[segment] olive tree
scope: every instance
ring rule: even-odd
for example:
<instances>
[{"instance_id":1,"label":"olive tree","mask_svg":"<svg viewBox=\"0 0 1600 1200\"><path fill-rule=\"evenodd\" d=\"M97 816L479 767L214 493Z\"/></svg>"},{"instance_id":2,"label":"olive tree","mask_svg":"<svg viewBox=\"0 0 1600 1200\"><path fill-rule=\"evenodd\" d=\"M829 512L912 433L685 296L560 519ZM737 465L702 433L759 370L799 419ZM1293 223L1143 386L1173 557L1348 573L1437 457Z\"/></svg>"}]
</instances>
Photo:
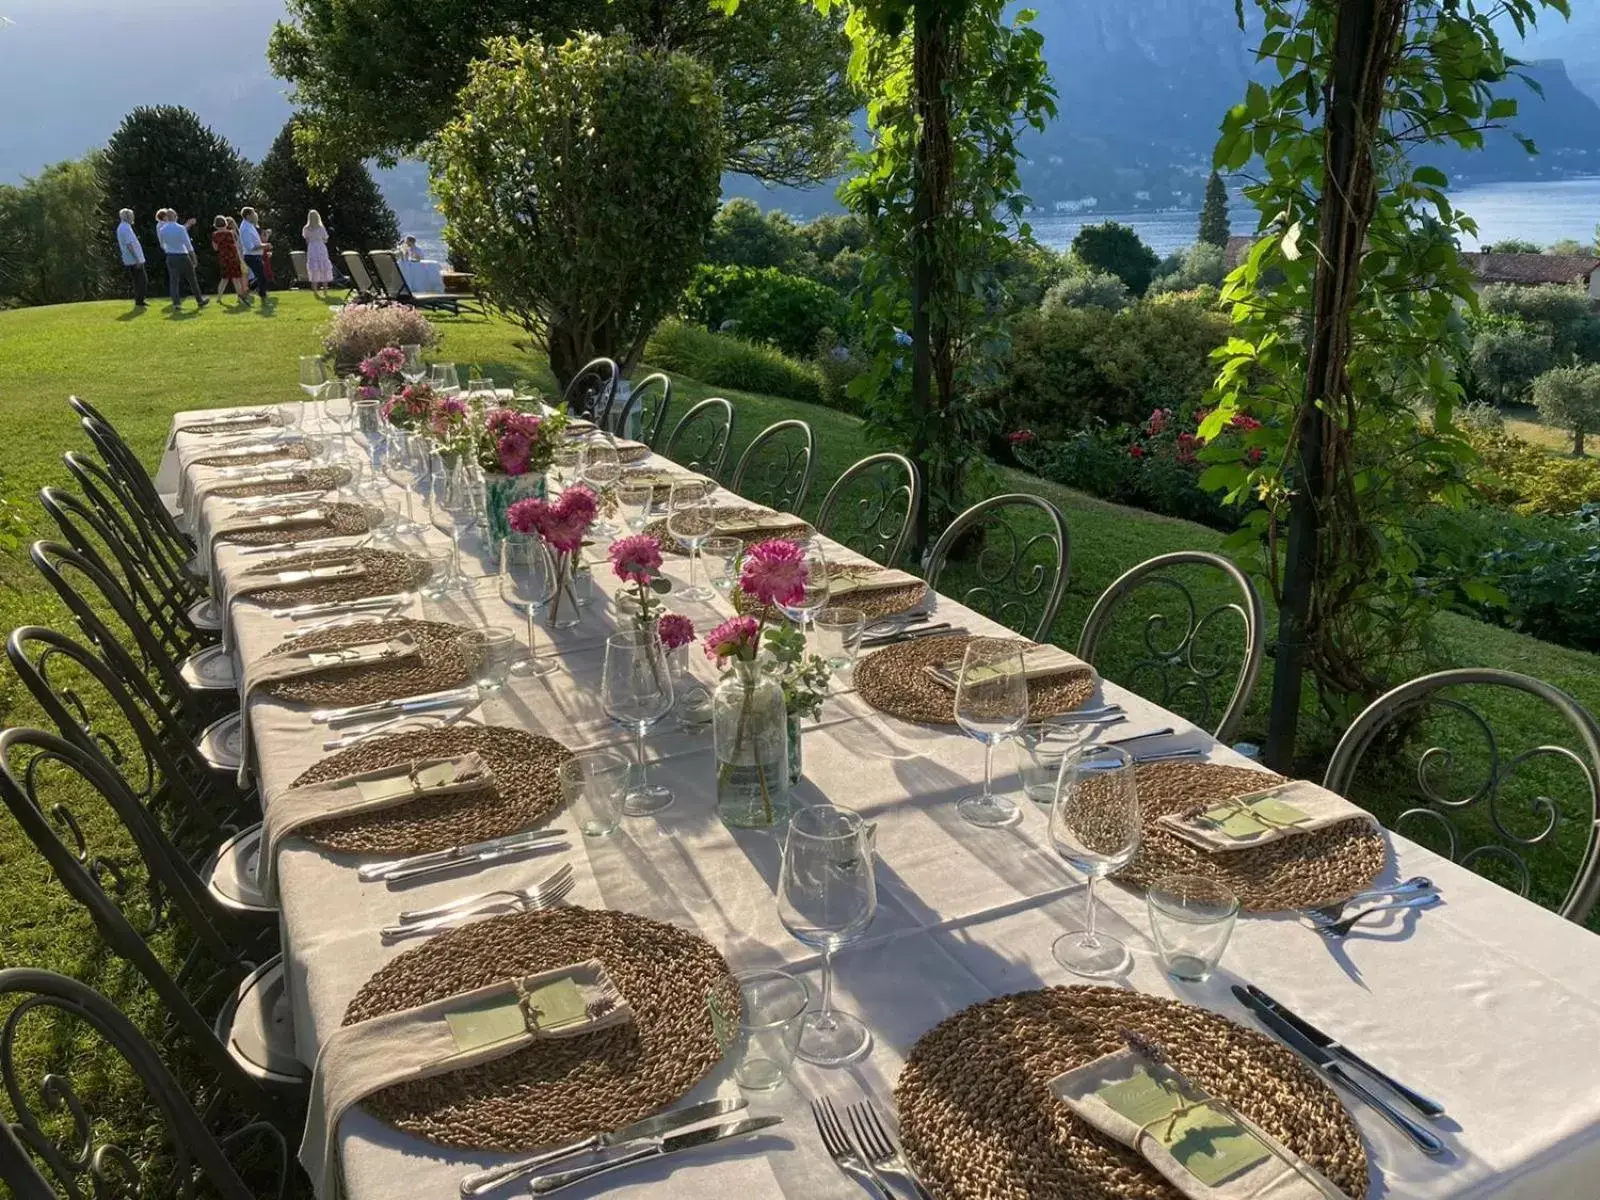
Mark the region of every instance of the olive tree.
<instances>
[{"instance_id":1,"label":"olive tree","mask_svg":"<svg viewBox=\"0 0 1600 1200\"><path fill-rule=\"evenodd\" d=\"M1600 366L1584 366L1555 368L1539 376L1533 383L1533 399L1536 407L1545 420L1570 432L1574 439L1574 455L1583 456L1585 434L1600 432Z\"/></svg>"},{"instance_id":2,"label":"olive tree","mask_svg":"<svg viewBox=\"0 0 1600 1200\"><path fill-rule=\"evenodd\" d=\"M434 187L447 222L445 237L469 255L484 293L545 344L553 372L564 385L587 360L603 354L631 367L652 331L685 288L703 253L719 197L723 147L720 100L709 70L685 55L642 48L625 35L583 35L556 47L512 38L490 39L459 95L458 115L442 128L430 152Z\"/></svg>"}]
</instances>

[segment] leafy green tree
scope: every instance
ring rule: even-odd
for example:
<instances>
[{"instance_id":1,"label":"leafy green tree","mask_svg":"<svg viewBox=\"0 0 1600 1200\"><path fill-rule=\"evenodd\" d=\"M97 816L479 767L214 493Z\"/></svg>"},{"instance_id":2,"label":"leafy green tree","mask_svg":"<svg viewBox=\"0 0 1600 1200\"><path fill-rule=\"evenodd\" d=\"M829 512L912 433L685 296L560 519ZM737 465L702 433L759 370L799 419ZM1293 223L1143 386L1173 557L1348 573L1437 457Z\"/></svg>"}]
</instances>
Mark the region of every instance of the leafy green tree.
<instances>
[{"instance_id":1,"label":"leafy green tree","mask_svg":"<svg viewBox=\"0 0 1600 1200\"><path fill-rule=\"evenodd\" d=\"M1574 439L1573 455L1583 457L1586 434L1600 432L1600 365L1552 368L1534 380L1532 390L1534 403L1544 420L1570 432Z\"/></svg>"},{"instance_id":2,"label":"leafy green tree","mask_svg":"<svg viewBox=\"0 0 1600 1200\"><path fill-rule=\"evenodd\" d=\"M284 281L292 277L290 250L305 248L300 235L308 210L317 209L330 231L330 254L340 249L366 250L393 246L400 237L396 217L364 164L356 158L340 161L326 185L313 185L295 152L294 119L284 124L259 166L256 191L264 227L275 230L273 258L274 272Z\"/></svg>"},{"instance_id":3,"label":"leafy green tree","mask_svg":"<svg viewBox=\"0 0 1600 1200\"><path fill-rule=\"evenodd\" d=\"M1596 254L1592 244L1585 244L1573 238L1563 238L1551 243L1546 252L1552 255L1571 256L1588 256Z\"/></svg>"},{"instance_id":4,"label":"leafy green tree","mask_svg":"<svg viewBox=\"0 0 1600 1200\"><path fill-rule=\"evenodd\" d=\"M564 385L588 359L605 354L631 367L653 329L671 309L700 261L717 204L723 155L720 102L711 73L689 56L641 48L625 35L583 35L557 47L509 38L491 39L460 93L460 115L441 130L430 153L436 193L447 220L446 238L469 254L486 295L544 343L554 373Z\"/></svg>"},{"instance_id":5,"label":"leafy green tree","mask_svg":"<svg viewBox=\"0 0 1600 1200\"><path fill-rule=\"evenodd\" d=\"M457 94L490 37L509 36L560 43L579 31L626 32L647 48L685 53L700 60L716 77L724 114L723 164L727 170L778 183L811 183L835 175L850 148L850 117L859 103L845 82L848 48L839 16L825 16L792 0L746 0L732 15L718 11L706 0L347 0L289 0L290 20L276 26L267 50L273 71L290 84L302 121L297 135L305 158L319 176L347 158L377 157L385 166L416 152L455 115Z\"/></svg>"},{"instance_id":6,"label":"leafy green tree","mask_svg":"<svg viewBox=\"0 0 1600 1200\"><path fill-rule=\"evenodd\" d=\"M1560 285L1524 286L1501 284L1486 287L1479 298L1483 312L1514 317L1548 334L1557 363L1600 362L1600 315L1594 312L1592 303L1582 285Z\"/></svg>"},{"instance_id":7,"label":"leafy green tree","mask_svg":"<svg viewBox=\"0 0 1600 1200\"><path fill-rule=\"evenodd\" d=\"M1094 307L1116 312L1128 306L1130 298L1126 285L1115 275L1098 271L1071 273L1050 288L1041 302L1041 308L1047 314L1058 308L1075 308Z\"/></svg>"},{"instance_id":8,"label":"leafy green tree","mask_svg":"<svg viewBox=\"0 0 1600 1200\"><path fill-rule=\"evenodd\" d=\"M1494 403L1502 405L1519 402L1525 398L1535 379L1556 364L1550 336L1516 317L1491 317L1477 322L1473 337L1469 363L1479 396L1492 399Z\"/></svg>"},{"instance_id":9,"label":"leafy green tree","mask_svg":"<svg viewBox=\"0 0 1600 1200\"><path fill-rule=\"evenodd\" d=\"M1109 221L1081 228L1070 246L1075 256L1088 267L1117 276L1134 296L1142 296L1149 287L1160 259L1139 237L1131 227L1115 222Z\"/></svg>"},{"instance_id":10,"label":"leafy green tree","mask_svg":"<svg viewBox=\"0 0 1600 1200\"><path fill-rule=\"evenodd\" d=\"M1543 248L1539 243L1519 238L1507 238L1492 244L1484 248L1486 252L1505 254L1530 253L1534 254L1542 253Z\"/></svg>"},{"instance_id":11,"label":"leafy green tree","mask_svg":"<svg viewBox=\"0 0 1600 1200\"><path fill-rule=\"evenodd\" d=\"M1229 206L1226 188L1220 174L1214 169L1208 177L1198 231L1198 242L1222 249L1226 247L1230 235Z\"/></svg>"},{"instance_id":12,"label":"leafy green tree","mask_svg":"<svg viewBox=\"0 0 1600 1200\"><path fill-rule=\"evenodd\" d=\"M147 254L152 291L159 295L165 288L165 259L154 239L154 212L167 206L177 210L181 219L198 218L192 234L198 255L201 285L211 287L217 281L217 265L206 238L214 215L237 214L250 191L253 166L227 141L204 124L190 109L174 106L138 107L126 116L107 144L104 174L108 220L104 237L111 239L118 210L126 206L135 210L135 225Z\"/></svg>"},{"instance_id":13,"label":"leafy green tree","mask_svg":"<svg viewBox=\"0 0 1600 1200\"><path fill-rule=\"evenodd\" d=\"M722 204L714 218L705 258L710 263L729 266L791 270L809 250L806 238L788 215L778 210L763 212L755 201L744 197L736 197Z\"/></svg>"},{"instance_id":14,"label":"leafy green tree","mask_svg":"<svg viewBox=\"0 0 1600 1200\"><path fill-rule=\"evenodd\" d=\"M1190 247L1179 257L1174 271L1161 275L1152 282L1149 292L1156 293L1189 291L1202 287L1220 288L1227 273L1224 250L1203 240Z\"/></svg>"},{"instance_id":15,"label":"leafy green tree","mask_svg":"<svg viewBox=\"0 0 1600 1200\"><path fill-rule=\"evenodd\" d=\"M107 227L102 152L94 151L82 159L53 164L19 186L0 185L0 302L34 305L75 302L100 298L115 286L113 271L120 272L120 255L106 249L115 239Z\"/></svg>"}]
</instances>

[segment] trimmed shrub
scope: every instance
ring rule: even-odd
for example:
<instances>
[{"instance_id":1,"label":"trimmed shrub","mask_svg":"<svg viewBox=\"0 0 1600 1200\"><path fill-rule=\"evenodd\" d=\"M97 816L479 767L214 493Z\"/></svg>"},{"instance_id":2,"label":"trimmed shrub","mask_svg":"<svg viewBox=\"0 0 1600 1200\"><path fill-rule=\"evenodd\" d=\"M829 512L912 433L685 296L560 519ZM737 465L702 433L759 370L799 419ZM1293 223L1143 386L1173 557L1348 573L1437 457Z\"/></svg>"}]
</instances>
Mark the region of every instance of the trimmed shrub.
<instances>
[{"instance_id":1,"label":"trimmed shrub","mask_svg":"<svg viewBox=\"0 0 1600 1200\"><path fill-rule=\"evenodd\" d=\"M1572 514L1587 504L1600 503L1600 460L1562 456L1502 431L1468 428L1462 429L1465 437L1482 458L1485 471L1476 482L1480 493L1488 503L1514 508L1519 512L1558 515Z\"/></svg>"},{"instance_id":2,"label":"trimmed shrub","mask_svg":"<svg viewBox=\"0 0 1600 1200\"><path fill-rule=\"evenodd\" d=\"M434 326L415 307L399 304L352 304L346 305L333 316L323 340L324 349L332 356L340 370L353 370L356 363L386 347L416 344L426 348L438 344L439 335Z\"/></svg>"},{"instance_id":3,"label":"trimmed shrub","mask_svg":"<svg viewBox=\"0 0 1600 1200\"><path fill-rule=\"evenodd\" d=\"M701 264L685 292L679 308L683 317L712 331L735 333L748 340L770 344L795 357L812 353L823 329L844 330L852 318L849 307L832 288L813 280L789 274L772 267L760 268Z\"/></svg>"},{"instance_id":4,"label":"trimmed shrub","mask_svg":"<svg viewBox=\"0 0 1600 1200\"><path fill-rule=\"evenodd\" d=\"M814 404L822 403L821 377L814 366L791 359L778 350L729 335L715 333L683 322L670 320L659 326L649 341L645 357L652 366L689 376L711 386L775 395Z\"/></svg>"}]
</instances>

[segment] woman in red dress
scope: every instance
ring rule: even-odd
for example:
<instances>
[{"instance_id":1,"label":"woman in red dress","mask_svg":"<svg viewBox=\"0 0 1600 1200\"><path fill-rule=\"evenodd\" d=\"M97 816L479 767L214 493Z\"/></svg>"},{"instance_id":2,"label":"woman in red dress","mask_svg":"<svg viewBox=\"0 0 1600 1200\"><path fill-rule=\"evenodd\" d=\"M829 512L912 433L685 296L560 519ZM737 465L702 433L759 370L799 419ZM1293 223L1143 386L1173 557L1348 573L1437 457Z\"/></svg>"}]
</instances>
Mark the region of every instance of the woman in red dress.
<instances>
[{"instance_id":1,"label":"woman in red dress","mask_svg":"<svg viewBox=\"0 0 1600 1200\"><path fill-rule=\"evenodd\" d=\"M211 242L218 259L220 275L223 281L232 283L237 293L242 306L248 307L252 304L244 274L244 267L235 232L229 228L226 217L218 215L214 220Z\"/></svg>"}]
</instances>

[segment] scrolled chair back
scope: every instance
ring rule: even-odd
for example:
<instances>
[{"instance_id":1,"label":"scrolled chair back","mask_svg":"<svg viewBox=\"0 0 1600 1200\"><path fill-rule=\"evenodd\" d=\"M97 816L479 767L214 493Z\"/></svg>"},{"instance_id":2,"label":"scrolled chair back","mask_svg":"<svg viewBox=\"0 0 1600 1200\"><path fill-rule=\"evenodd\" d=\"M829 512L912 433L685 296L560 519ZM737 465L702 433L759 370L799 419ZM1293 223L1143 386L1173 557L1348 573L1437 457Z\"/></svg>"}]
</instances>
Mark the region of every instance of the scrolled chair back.
<instances>
[{"instance_id":1,"label":"scrolled chair back","mask_svg":"<svg viewBox=\"0 0 1600 1200\"><path fill-rule=\"evenodd\" d=\"M604 428L616 397L620 370L616 361L606 357L599 357L585 364L569 382L563 393L561 407L573 416L590 420Z\"/></svg>"},{"instance_id":2,"label":"scrolled chair back","mask_svg":"<svg viewBox=\"0 0 1600 1200\"><path fill-rule=\"evenodd\" d=\"M809 425L802 420L782 420L761 431L740 456L729 484L730 490L750 500L781 512L798 513L803 505L815 471L815 438Z\"/></svg>"},{"instance_id":3,"label":"scrolled chair back","mask_svg":"<svg viewBox=\"0 0 1600 1200\"><path fill-rule=\"evenodd\" d=\"M831 487L819 507L815 525L819 532L885 567L897 567L909 542L920 503L920 478L909 458L896 453L878 453L861 459L846 470Z\"/></svg>"},{"instance_id":4,"label":"scrolled chair back","mask_svg":"<svg viewBox=\"0 0 1600 1200\"><path fill-rule=\"evenodd\" d=\"M672 390L672 381L666 374L658 372L646 377L632 388L629 402L630 410L637 410L639 414L640 439L652 448L657 447L671 406ZM626 432L626 424L619 419L617 426L620 431Z\"/></svg>"},{"instance_id":5,"label":"scrolled chair back","mask_svg":"<svg viewBox=\"0 0 1600 1200\"><path fill-rule=\"evenodd\" d=\"M1323 785L1367 808L1391 828L1574 921L1583 922L1600 894L1600 837L1596 821L1600 782L1600 725L1570 694L1541 680L1502 669L1464 668L1437 672L1405 683L1378 698L1358 715L1335 748Z\"/></svg>"},{"instance_id":6,"label":"scrolled chair back","mask_svg":"<svg viewBox=\"0 0 1600 1200\"><path fill-rule=\"evenodd\" d=\"M679 465L713 479L719 479L727 459L734 423L734 408L725 398L711 397L696 404L677 422L662 451L663 455Z\"/></svg>"},{"instance_id":7,"label":"scrolled chair back","mask_svg":"<svg viewBox=\"0 0 1600 1200\"><path fill-rule=\"evenodd\" d=\"M1070 543L1065 518L1053 503L1041 497L1019 493L991 497L969 508L952 522L930 552L926 577L930 588L950 594L968 607L1037 642L1047 642L1068 582Z\"/></svg>"}]
</instances>

